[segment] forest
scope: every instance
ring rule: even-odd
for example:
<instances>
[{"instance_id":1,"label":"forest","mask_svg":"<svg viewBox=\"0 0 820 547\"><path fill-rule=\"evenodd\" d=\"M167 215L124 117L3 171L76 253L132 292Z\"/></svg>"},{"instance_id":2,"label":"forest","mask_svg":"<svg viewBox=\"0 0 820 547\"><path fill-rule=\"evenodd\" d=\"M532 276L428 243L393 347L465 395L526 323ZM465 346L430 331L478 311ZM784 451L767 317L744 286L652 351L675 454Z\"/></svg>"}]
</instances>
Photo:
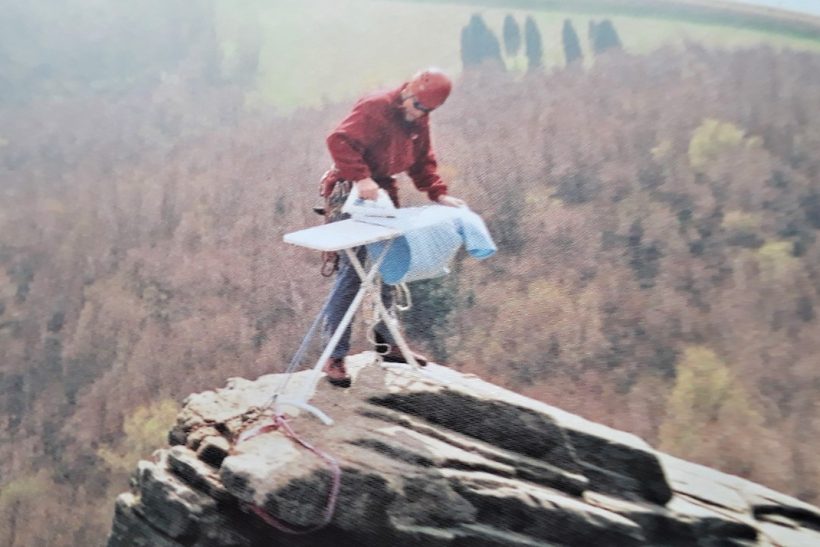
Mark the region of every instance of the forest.
<instances>
[{"instance_id":1,"label":"forest","mask_svg":"<svg viewBox=\"0 0 820 547\"><path fill-rule=\"evenodd\" d=\"M816 504L820 499L820 385L818 315L820 304L820 185L820 54L762 46L724 50L691 43L638 56L613 48L587 66L509 71L490 62L463 71L447 104L431 116L440 171L456 194L484 217L499 246L499 254L483 263L460 259L449 277L411 284L414 306L403 318L412 342L442 363L638 436L664 451L766 484ZM283 234L316 223L317 182L330 163L323 138L349 110L351 101L332 101L285 115L272 109L249 111L237 84L214 82L210 63L188 62L178 71L118 93L37 97L0 107L0 542L7 545L96 545L109 529L115 494L124 490L137 461L162 444L180 403L190 393L222 386L230 376L252 377L284 369L330 287L317 255L282 243ZM405 205L426 202L408 180L401 180ZM370 349L359 334L355 351Z\"/></svg>"}]
</instances>

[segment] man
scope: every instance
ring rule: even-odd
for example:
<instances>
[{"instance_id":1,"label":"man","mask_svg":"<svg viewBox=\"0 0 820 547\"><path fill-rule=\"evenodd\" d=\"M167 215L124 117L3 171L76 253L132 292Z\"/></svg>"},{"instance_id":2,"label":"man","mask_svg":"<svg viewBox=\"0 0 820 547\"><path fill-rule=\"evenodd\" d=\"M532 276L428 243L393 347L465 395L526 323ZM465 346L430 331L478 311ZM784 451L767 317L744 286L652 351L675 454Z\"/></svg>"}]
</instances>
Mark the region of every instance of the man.
<instances>
[{"instance_id":1,"label":"man","mask_svg":"<svg viewBox=\"0 0 820 547\"><path fill-rule=\"evenodd\" d=\"M319 191L326 200L326 211L331 221L336 220L331 210L343 202L352 185L356 185L362 199L376 199L379 188L385 189L395 205L399 206L398 189L394 175L405 171L419 190L427 193L431 201L458 208L466 205L464 201L449 195L447 186L437 173L437 165L430 141L428 114L446 101L452 86L450 79L440 70L431 68L418 73L409 81L394 90L369 94L358 101L351 112L327 138L327 145L334 162L333 168L324 175ZM360 279L345 256L340 256L339 268L325 320L325 337L331 337L360 287ZM349 349L350 327L348 327L324 368L330 383L343 388L352 384L343 361ZM385 360L391 362L406 362L384 323L379 323L375 328L376 345ZM383 286L382 299L388 309L392 303L392 293L389 287ZM357 256L362 262L366 257L366 247L360 247ZM426 364L426 358L413 354L420 366Z\"/></svg>"}]
</instances>

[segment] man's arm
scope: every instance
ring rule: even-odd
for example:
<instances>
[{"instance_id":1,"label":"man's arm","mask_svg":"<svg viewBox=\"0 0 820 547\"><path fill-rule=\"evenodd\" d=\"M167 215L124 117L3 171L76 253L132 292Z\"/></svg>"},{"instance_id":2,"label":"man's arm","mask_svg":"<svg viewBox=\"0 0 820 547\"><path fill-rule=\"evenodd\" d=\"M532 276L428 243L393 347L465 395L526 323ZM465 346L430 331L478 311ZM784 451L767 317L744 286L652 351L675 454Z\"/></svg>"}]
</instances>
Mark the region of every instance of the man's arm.
<instances>
[{"instance_id":1,"label":"man's arm","mask_svg":"<svg viewBox=\"0 0 820 547\"><path fill-rule=\"evenodd\" d=\"M454 207L466 207L467 203L463 200L459 198L445 194L440 196L437 201L438 204Z\"/></svg>"},{"instance_id":2,"label":"man's arm","mask_svg":"<svg viewBox=\"0 0 820 547\"><path fill-rule=\"evenodd\" d=\"M440 197L446 195L448 191L447 185L437 173L437 163L435 155L430 144L429 127L425 124L420 132L415 149L415 163L408 169L407 173L413 181L417 189L426 192L431 201L438 201Z\"/></svg>"},{"instance_id":3,"label":"man's arm","mask_svg":"<svg viewBox=\"0 0 820 547\"><path fill-rule=\"evenodd\" d=\"M437 162L430 143L429 127L425 126L419 137L420 141L417 146L416 161L407 172L418 189L426 192L431 200L441 204L456 207L466 206L466 202L458 198L448 195L448 186L437 173Z\"/></svg>"},{"instance_id":4,"label":"man's arm","mask_svg":"<svg viewBox=\"0 0 820 547\"><path fill-rule=\"evenodd\" d=\"M377 199L378 186L372 179L370 169L363 159L363 155L366 147L365 143L373 138L372 129L375 125L370 119L373 106L364 100L360 100L354 107L352 111L326 139L327 146L341 180L348 180L355 181L360 195L363 199Z\"/></svg>"},{"instance_id":5,"label":"man's arm","mask_svg":"<svg viewBox=\"0 0 820 547\"><path fill-rule=\"evenodd\" d=\"M371 177L371 172L363 157L367 144L375 137L371 134L373 125L370 121L371 115L370 111L372 107L364 100L359 100L349 114L330 134L325 141L336 168L341 179L356 181Z\"/></svg>"}]
</instances>

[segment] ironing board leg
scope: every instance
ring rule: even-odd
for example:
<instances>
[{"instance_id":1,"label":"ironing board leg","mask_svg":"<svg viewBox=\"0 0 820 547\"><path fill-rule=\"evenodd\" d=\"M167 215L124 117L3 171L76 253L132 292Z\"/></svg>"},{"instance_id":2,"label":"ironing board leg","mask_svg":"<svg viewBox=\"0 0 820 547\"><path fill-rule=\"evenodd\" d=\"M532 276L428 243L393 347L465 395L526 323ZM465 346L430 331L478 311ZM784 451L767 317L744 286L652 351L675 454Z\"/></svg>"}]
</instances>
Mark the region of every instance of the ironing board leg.
<instances>
[{"instance_id":1,"label":"ironing board leg","mask_svg":"<svg viewBox=\"0 0 820 547\"><path fill-rule=\"evenodd\" d=\"M380 287L381 283L380 281L374 289L375 297L378 315L387 327L389 331L399 348L406 361L414 367L420 367L409 347L398 326L398 321L389 314L382 301ZM360 263L357 260L353 265L360 278L364 279L366 274Z\"/></svg>"},{"instance_id":2,"label":"ironing board leg","mask_svg":"<svg viewBox=\"0 0 820 547\"><path fill-rule=\"evenodd\" d=\"M354 315L360 306L366 293L374 288L374 280L391 244L388 244L373 264L369 272L365 273L363 266L352 249L345 249L348 258L362 281L361 286L317 362L313 368L313 376L300 395L292 400L307 403L313 393L321 375L324 365L336 347L344 331L350 323Z\"/></svg>"}]
</instances>

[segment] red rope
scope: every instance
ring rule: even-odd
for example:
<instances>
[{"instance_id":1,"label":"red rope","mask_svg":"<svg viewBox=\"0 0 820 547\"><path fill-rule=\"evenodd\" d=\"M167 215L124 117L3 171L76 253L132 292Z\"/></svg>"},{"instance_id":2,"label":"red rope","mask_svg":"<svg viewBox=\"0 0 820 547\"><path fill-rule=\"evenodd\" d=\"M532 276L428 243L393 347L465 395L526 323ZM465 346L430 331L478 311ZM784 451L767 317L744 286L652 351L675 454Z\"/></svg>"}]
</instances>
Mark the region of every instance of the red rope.
<instances>
[{"instance_id":1,"label":"red rope","mask_svg":"<svg viewBox=\"0 0 820 547\"><path fill-rule=\"evenodd\" d=\"M293 430L282 415L276 415L271 423L262 425L242 433L238 439L236 445L262 434L280 429L290 438L329 464L332 474L332 481L322 519L320 523L309 528L296 528L283 522L269 513L263 507L251 504L245 504L245 507L254 513L267 524L283 532L290 534L306 534L314 532L329 524L333 517L341 485L341 469L336 459L299 437Z\"/></svg>"}]
</instances>

